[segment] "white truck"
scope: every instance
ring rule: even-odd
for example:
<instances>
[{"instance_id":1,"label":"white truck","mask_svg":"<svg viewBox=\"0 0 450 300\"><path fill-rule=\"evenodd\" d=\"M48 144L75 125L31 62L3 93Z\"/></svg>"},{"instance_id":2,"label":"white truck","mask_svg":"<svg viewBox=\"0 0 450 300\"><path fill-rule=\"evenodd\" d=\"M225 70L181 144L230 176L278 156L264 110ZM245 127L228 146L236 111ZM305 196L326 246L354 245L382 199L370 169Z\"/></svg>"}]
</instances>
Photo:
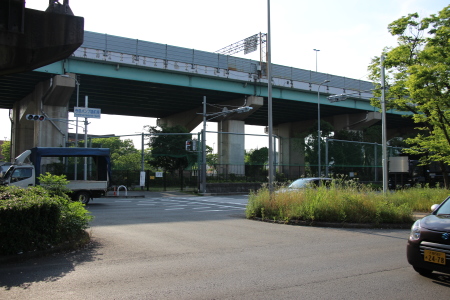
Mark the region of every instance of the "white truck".
<instances>
[{"instance_id":1,"label":"white truck","mask_svg":"<svg viewBox=\"0 0 450 300\"><path fill-rule=\"evenodd\" d=\"M93 198L97 198L106 195L109 184L109 179L111 178L110 157L110 149L104 148L75 148L53 147L37 147L26 151L19 155L0 180L0 184L7 185L12 185L27 188L25 187L34 186L39 184L38 178L40 174L46 173L47 165L45 161L52 163L59 159L72 157L85 158L92 158L93 165L96 165L95 172L90 172L90 180L77 180L78 176L74 175L74 180L70 180L67 186L72 192L72 198L86 204Z\"/></svg>"}]
</instances>

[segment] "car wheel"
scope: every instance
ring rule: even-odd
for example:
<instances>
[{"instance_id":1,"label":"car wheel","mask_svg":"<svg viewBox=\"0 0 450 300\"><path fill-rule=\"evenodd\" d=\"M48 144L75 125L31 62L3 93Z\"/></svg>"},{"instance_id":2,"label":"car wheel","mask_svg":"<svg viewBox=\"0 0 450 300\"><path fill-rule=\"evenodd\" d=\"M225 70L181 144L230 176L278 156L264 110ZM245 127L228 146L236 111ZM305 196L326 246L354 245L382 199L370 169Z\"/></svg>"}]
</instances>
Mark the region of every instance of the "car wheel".
<instances>
[{"instance_id":1,"label":"car wheel","mask_svg":"<svg viewBox=\"0 0 450 300\"><path fill-rule=\"evenodd\" d=\"M414 266L413 265L414 270L420 274L420 275L425 276L429 276L433 271L433 270L422 268Z\"/></svg>"},{"instance_id":2,"label":"car wheel","mask_svg":"<svg viewBox=\"0 0 450 300\"><path fill-rule=\"evenodd\" d=\"M77 193L76 200L79 201L84 204L88 204L88 203L90 200L90 193L88 192L82 191Z\"/></svg>"}]
</instances>

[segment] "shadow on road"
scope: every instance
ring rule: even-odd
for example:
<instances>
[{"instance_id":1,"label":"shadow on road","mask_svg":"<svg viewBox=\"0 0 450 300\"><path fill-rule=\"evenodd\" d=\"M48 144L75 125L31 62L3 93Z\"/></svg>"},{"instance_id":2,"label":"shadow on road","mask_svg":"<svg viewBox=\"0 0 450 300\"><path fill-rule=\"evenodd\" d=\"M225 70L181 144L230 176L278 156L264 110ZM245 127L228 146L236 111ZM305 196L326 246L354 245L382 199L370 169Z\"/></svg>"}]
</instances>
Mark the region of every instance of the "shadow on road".
<instances>
[{"instance_id":1,"label":"shadow on road","mask_svg":"<svg viewBox=\"0 0 450 300\"><path fill-rule=\"evenodd\" d=\"M49 282L56 281L75 270L75 266L100 259L101 254L98 251L101 245L97 242L91 242L82 248L68 252L63 253L59 252L43 257L34 257L24 256L20 262L12 262L0 263L0 288L4 290L9 290L15 287L26 289L34 283L41 282Z\"/></svg>"}]
</instances>

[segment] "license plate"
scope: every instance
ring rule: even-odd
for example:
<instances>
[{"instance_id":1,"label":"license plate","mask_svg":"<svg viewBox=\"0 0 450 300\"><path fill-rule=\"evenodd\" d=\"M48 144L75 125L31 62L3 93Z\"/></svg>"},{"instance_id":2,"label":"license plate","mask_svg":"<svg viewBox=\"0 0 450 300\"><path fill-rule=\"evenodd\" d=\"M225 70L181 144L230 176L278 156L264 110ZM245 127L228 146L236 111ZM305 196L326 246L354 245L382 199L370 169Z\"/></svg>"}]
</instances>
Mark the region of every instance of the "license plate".
<instances>
[{"instance_id":1,"label":"license plate","mask_svg":"<svg viewBox=\"0 0 450 300\"><path fill-rule=\"evenodd\" d=\"M446 263L446 257L445 253L436 251L428 250L424 250L424 259L427 263L428 262L445 265Z\"/></svg>"}]
</instances>

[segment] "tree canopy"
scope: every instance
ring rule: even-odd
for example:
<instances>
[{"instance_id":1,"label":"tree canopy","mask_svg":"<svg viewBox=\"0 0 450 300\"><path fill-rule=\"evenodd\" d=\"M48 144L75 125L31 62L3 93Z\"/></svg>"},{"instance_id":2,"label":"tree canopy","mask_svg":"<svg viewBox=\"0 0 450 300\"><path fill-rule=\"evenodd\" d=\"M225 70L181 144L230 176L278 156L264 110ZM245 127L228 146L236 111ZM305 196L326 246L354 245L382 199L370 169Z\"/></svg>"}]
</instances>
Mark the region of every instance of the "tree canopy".
<instances>
[{"instance_id":1,"label":"tree canopy","mask_svg":"<svg viewBox=\"0 0 450 300\"><path fill-rule=\"evenodd\" d=\"M10 152L11 142L9 141L4 141L2 145L1 146L1 154L3 155L5 163L6 162L10 162L11 158L10 156Z\"/></svg>"},{"instance_id":2,"label":"tree canopy","mask_svg":"<svg viewBox=\"0 0 450 300\"><path fill-rule=\"evenodd\" d=\"M409 112L411 117L417 125L418 134L406 140L411 146L407 152L411 154L423 154L422 162L439 161L450 165L450 6L446 6L437 14L433 14L421 20L416 12L403 17L389 24L388 29L392 36L396 36L399 44L395 47L385 48L383 53L385 57L384 64L386 71L386 106L401 111ZM380 57L375 57L369 67L371 73L370 78L380 88ZM380 99L372 99L373 105L380 106ZM380 90L375 90L375 96L380 96Z\"/></svg>"},{"instance_id":3,"label":"tree canopy","mask_svg":"<svg viewBox=\"0 0 450 300\"><path fill-rule=\"evenodd\" d=\"M94 147L109 148L111 152L111 156L112 168L116 170L141 170L142 158L141 151L137 150L134 145L131 139L122 140L118 137L110 137L108 138L96 138L92 139L92 146ZM146 151L145 156L149 156L148 151Z\"/></svg>"},{"instance_id":4,"label":"tree canopy","mask_svg":"<svg viewBox=\"0 0 450 300\"><path fill-rule=\"evenodd\" d=\"M156 168L171 172L184 169L196 162L198 153L187 151L185 147L187 140L191 139L191 136L183 133L189 133L187 129L180 125L172 126L161 125L160 129L156 126L146 126L146 128L152 136L150 136L148 145L151 148L152 158L149 162L150 165ZM180 133L182 134L174 134L176 133Z\"/></svg>"}]
</instances>

